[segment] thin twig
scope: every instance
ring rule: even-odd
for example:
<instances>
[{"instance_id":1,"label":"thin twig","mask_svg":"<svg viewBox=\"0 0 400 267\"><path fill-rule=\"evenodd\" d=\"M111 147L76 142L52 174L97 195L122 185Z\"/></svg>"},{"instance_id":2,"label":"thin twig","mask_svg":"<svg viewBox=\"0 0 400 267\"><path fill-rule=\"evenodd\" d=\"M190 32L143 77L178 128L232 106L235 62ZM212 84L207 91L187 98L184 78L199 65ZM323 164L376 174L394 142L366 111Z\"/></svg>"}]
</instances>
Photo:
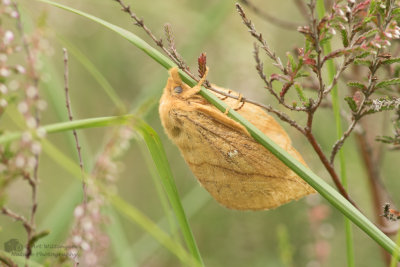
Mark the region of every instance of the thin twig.
<instances>
[{"instance_id":1,"label":"thin twig","mask_svg":"<svg viewBox=\"0 0 400 267\"><path fill-rule=\"evenodd\" d=\"M242 96L241 101L246 103L250 103L262 108L269 112L273 113L279 117L282 121L286 122L295 128L299 131L304 134L304 128L300 126L297 122L293 120L285 113L276 109L269 105L262 104L258 102L248 99L247 98ZM216 88L211 86L210 87L204 86L209 89L211 89L210 90L222 95L233 99L238 99L241 97L238 95L233 95L217 89Z\"/></svg>"},{"instance_id":2,"label":"thin twig","mask_svg":"<svg viewBox=\"0 0 400 267\"><path fill-rule=\"evenodd\" d=\"M139 19L136 15L136 14L132 12L130 6L125 4L122 0L113 0L119 3L122 8L122 10L128 14L135 21L135 25L136 25L142 28L150 38L154 41L156 45L162 49L168 56L171 60L173 60L176 65L179 66L180 69L185 70L186 64L182 66L182 62L173 55L163 44L163 42L161 38L157 38L145 24L143 19Z\"/></svg>"},{"instance_id":3,"label":"thin twig","mask_svg":"<svg viewBox=\"0 0 400 267\"><path fill-rule=\"evenodd\" d=\"M334 168L329 162L315 138L311 131L306 130L306 134L305 135L312 146L319 157L324 166L327 170L331 177L335 185L341 194L354 206L359 209L357 205L355 203L350 197L340 181L340 180Z\"/></svg>"},{"instance_id":4,"label":"thin twig","mask_svg":"<svg viewBox=\"0 0 400 267\"><path fill-rule=\"evenodd\" d=\"M24 217L23 216L18 214L3 206L1 210L2 214L3 214L10 217L15 220L18 221L22 222L23 225L27 232L30 232L34 230L32 227L32 226L28 220Z\"/></svg>"},{"instance_id":5,"label":"thin twig","mask_svg":"<svg viewBox=\"0 0 400 267\"><path fill-rule=\"evenodd\" d=\"M253 52L256 63L256 69L260 77L264 82L266 86L265 87L270 93L273 96L277 99L279 103L288 109L295 111L307 111L308 109L309 108L301 107L294 107L289 105L284 102L283 98L278 95L274 90L270 81L268 81L263 69L263 64L259 56L259 47L255 42L254 44L254 50Z\"/></svg>"},{"instance_id":6,"label":"thin twig","mask_svg":"<svg viewBox=\"0 0 400 267\"><path fill-rule=\"evenodd\" d=\"M335 76L333 78L331 83L323 92L322 97L323 97L330 93L332 90L337 84L337 83L343 72L354 59L352 58L348 58L348 57L346 54L345 57L341 64L336 72Z\"/></svg>"},{"instance_id":7,"label":"thin twig","mask_svg":"<svg viewBox=\"0 0 400 267\"><path fill-rule=\"evenodd\" d=\"M18 267L18 265L11 260L11 259L0 254L0 263L2 262L6 265L4 266L13 267Z\"/></svg>"},{"instance_id":8,"label":"thin twig","mask_svg":"<svg viewBox=\"0 0 400 267\"><path fill-rule=\"evenodd\" d=\"M37 197L39 178L38 179L39 156L39 152L33 152L35 160L35 163L33 171L33 178L29 177L29 183L31 187L32 193L32 205L30 214L29 225L30 223L29 229L25 226L27 230L27 235L26 250L25 258L29 259L32 253L31 242L35 235L35 217L38 205L38 201ZM21 13L19 11L18 5L16 1L13 1L13 6L18 15L17 18L17 28L22 39L24 49L27 55L27 60L31 77L34 86L38 91L39 77L35 69L34 58L27 39L24 33L21 17ZM40 124L39 112L37 108L34 111L35 115L36 125ZM39 98L39 94L38 92L34 98L36 102ZM27 262L24 266L28 266Z\"/></svg>"},{"instance_id":9,"label":"thin twig","mask_svg":"<svg viewBox=\"0 0 400 267\"><path fill-rule=\"evenodd\" d=\"M144 23L143 20L139 19L131 10L129 6L125 4L122 0L113 0L120 4L123 11L129 14L131 18L133 18L138 26L143 28L144 30L149 36L167 55L170 58L178 65L178 67L196 81L200 81L194 74L190 72L189 68L185 68L186 64L182 61L181 63L163 44L150 30ZM304 129L300 126L293 120L290 119L288 115L271 107L272 106L262 104L256 101L243 97L241 102L247 102L255 105L275 114L284 121L288 123L297 129L301 132L304 132ZM210 90L222 95L235 99L238 99L238 96L229 94L221 91L212 86L207 80L203 85L203 86ZM175 48L173 37L168 35L172 35L172 32L168 30L167 37L167 39L170 44L170 49Z\"/></svg>"},{"instance_id":10,"label":"thin twig","mask_svg":"<svg viewBox=\"0 0 400 267\"><path fill-rule=\"evenodd\" d=\"M64 58L64 84L66 103L66 107L68 112L68 116L70 121L73 121L73 117L71 108L70 104L69 89L69 79L68 58L68 53L66 48L63 48ZM86 210L87 198L87 186L84 169L82 157L81 152L81 148L76 130L74 128L73 133L75 140L77 150L82 177L83 200L83 205L85 212Z\"/></svg>"},{"instance_id":11,"label":"thin twig","mask_svg":"<svg viewBox=\"0 0 400 267\"><path fill-rule=\"evenodd\" d=\"M271 50L271 49L268 45L265 39L263 38L261 33L257 32L253 23L247 17L243 9L240 5L241 4L236 4L236 7L237 11L241 17L243 22L246 26L253 37L260 43L262 48L271 59L275 62L274 65L278 67L284 74L288 74L282 63L279 57L276 56L275 52Z\"/></svg>"},{"instance_id":12,"label":"thin twig","mask_svg":"<svg viewBox=\"0 0 400 267\"><path fill-rule=\"evenodd\" d=\"M272 24L285 29L290 30L297 30L299 23L295 23L290 21L286 21L281 19L277 17L275 17L265 12L260 9L254 4L248 0L240 0L241 3L245 5L261 18L271 23Z\"/></svg>"},{"instance_id":13,"label":"thin twig","mask_svg":"<svg viewBox=\"0 0 400 267\"><path fill-rule=\"evenodd\" d=\"M359 120L360 119L355 119L353 116L353 119L350 125L347 130L343 133L342 137L338 140L336 142L333 146L332 151L330 157L330 163L333 165L335 157L338 152L343 145L345 141L351 133Z\"/></svg>"},{"instance_id":14,"label":"thin twig","mask_svg":"<svg viewBox=\"0 0 400 267\"><path fill-rule=\"evenodd\" d=\"M168 41L169 49L170 52L172 57L174 58L176 62L179 62L178 66L182 69L184 69L188 71L190 71L189 67L188 66L184 61L182 56L180 55L176 49L174 38L171 25L167 23L167 24L164 25L164 29L167 40Z\"/></svg>"}]
</instances>

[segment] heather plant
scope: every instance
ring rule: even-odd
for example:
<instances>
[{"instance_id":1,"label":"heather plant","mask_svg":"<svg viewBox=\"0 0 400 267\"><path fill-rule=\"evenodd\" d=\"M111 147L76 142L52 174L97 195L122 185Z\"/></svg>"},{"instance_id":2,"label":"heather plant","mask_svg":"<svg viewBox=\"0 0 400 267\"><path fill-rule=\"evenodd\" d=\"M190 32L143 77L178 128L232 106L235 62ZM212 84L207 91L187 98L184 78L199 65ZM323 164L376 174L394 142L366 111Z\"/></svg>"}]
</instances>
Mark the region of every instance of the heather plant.
<instances>
[{"instance_id":1,"label":"heather plant","mask_svg":"<svg viewBox=\"0 0 400 267\"><path fill-rule=\"evenodd\" d=\"M0 262L6 266L115 266L140 266L147 261L150 265L169 266L170 257L156 253L157 245L150 245L146 238L130 240L124 223L129 228L135 225L175 256L174 265L177 261L186 266L211 266L218 256L223 263L223 253L212 256L207 253L212 245L201 241L200 226L192 227L188 219L207 203L200 195L183 197L178 191L173 174L175 160L168 159L159 135L163 136L150 119L164 83L162 78L155 93L147 91L145 97L137 98L132 106L128 105L87 55L61 36L56 37L64 48L64 56L59 58L63 65L63 86L39 91L48 73L44 58L50 56L53 49L46 38L46 16L42 14L30 34L26 33L24 20L19 7L33 4L3 0L0 9L0 33L2 37L0 47L0 204L2 219L11 220L19 227L17 239L4 240L4 250L0 250ZM286 225L297 209L282 215L276 230L278 256L269 258L259 255L250 264L273 265L274 257L284 266L325 266L333 256L342 255L348 266L358 266L360 241L354 238L353 224L363 231L363 242L377 242L382 258L373 261L385 266L396 266L400 253L395 241L400 213L396 209L395 189L388 188L384 170L385 153L398 153L400 136L400 47L400 4L394 0L292 1L303 18L302 24L283 19L269 12L260 1L243 0L235 5L237 16L245 26L234 31L249 31L248 41L254 40L252 58L255 72L269 100L265 102L247 95L222 92L209 81L205 81L199 94L220 110L243 125L255 139L315 189L319 195L309 197L304 208L307 222L302 228L307 229L311 253L306 253L291 243L297 236ZM179 26L172 23L164 24L164 38L158 37L148 24L152 17L141 18L138 10L122 0L108 1L137 26L132 31L144 33L159 51L131 32L92 15L48 0L37 0L33 6L41 2L78 14L120 35L166 69L177 66L182 80L193 87L205 74L213 58L200 46L196 52L198 76L191 70L187 51L180 51ZM310 153L316 162L306 168L213 94L211 90L242 103L252 103L272 114L308 144ZM119 176L130 178L124 171L123 160L133 149L146 158L146 164L135 170L139 174L146 168L153 181L154 195L158 196L163 220L150 219L153 210L141 210L122 195ZM113 104L115 116L76 119L74 108L74 77L71 73L71 55L78 60L97 82ZM49 225L37 223L37 212L41 207L38 197L40 183L46 183L38 171L48 167L39 160L41 153L52 158L58 167L79 180L80 186L65 192L65 197L48 216ZM303 40L282 56L270 44L270 36L250 18L253 14L262 22L267 22L292 34L301 35ZM345 251L332 251L333 225L328 223L333 209L321 200L321 196L344 216ZM349 186L356 175L348 171L355 163L348 151L356 151L363 169L362 180L368 185L363 193L371 199L372 205L364 198L354 197L356 190ZM92 155L87 154L90 144L80 129L111 126ZM74 158L54 145L49 137L53 133L64 133ZM318 124L334 124L334 137L328 146L322 143ZM42 115L52 101L58 114L56 123L42 123ZM29 186L31 197L17 198L13 185L23 181ZM153 201L153 195L145 195L138 206ZM219 223L210 216L207 227L214 228ZM206 30L202 35L207 36L213 27L201 24ZM143 190L135 188L128 191L130 197ZM229 257L235 258L236 248L232 246ZM55 244L59 247L50 251L46 244ZM312 168L318 164L325 169L317 172ZM113 57L124 57L113 48ZM257 215L242 213L241 219ZM218 6L212 16L223 12ZM222 229L212 234L217 240ZM250 228L256 235L259 225ZM272 211L264 211L266 221ZM197 38L186 42L201 43ZM21 201L30 208L20 208ZM8 229L0 229L0 236ZM122 223L120 215L127 219ZM335 189L326 182L332 182Z\"/></svg>"}]
</instances>

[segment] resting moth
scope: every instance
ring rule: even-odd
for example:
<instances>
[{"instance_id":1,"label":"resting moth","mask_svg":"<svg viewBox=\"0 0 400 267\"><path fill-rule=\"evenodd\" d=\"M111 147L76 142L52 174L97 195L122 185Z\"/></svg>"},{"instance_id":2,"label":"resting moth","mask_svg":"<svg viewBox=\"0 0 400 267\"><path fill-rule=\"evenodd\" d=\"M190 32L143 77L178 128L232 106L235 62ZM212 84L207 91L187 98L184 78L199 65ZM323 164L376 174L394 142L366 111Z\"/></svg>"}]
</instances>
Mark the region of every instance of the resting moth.
<instances>
[{"instance_id":1,"label":"resting moth","mask_svg":"<svg viewBox=\"0 0 400 267\"><path fill-rule=\"evenodd\" d=\"M198 94L205 75L198 85L192 88L183 82L180 77L177 68L169 69L170 76L160 101L159 111L162 124L169 138L177 145L190 168L201 184L218 202L228 208L240 210L263 210L272 209L291 201L316 192L312 188L265 148L254 140L243 126L223 113ZM286 151L302 163L306 165L300 154L292 147L290 138L281 126L269 115L259 107L249 103L245 103L237 111L250 122ZM237 101L215 93L219 97L232 108ZM212 85L223 92L228 90Z\"/></svg>"}]
</instances>

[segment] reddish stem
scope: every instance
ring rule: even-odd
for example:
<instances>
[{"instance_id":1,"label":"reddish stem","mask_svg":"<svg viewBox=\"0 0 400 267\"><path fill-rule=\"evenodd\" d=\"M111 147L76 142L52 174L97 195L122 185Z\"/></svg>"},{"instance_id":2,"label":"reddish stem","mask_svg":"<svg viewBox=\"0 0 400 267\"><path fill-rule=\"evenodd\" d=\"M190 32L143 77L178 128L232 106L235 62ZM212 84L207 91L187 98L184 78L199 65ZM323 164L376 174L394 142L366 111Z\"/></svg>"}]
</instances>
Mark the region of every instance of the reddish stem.
<instances>
[{"instance_id":1,"label":"reddish stem","mask_svg":"<svg viewBox=\"0 0 400 267\"><path fill-rule=\"evenodd\" d=\"M319 157L324 166L332 178L333 181L339 191L354 207L358 208L358 207L355 203L350 197L340 181L339 177L327 158L326 157L311 131L308 129L306 129L305 134L306 137L312 146Z\"/></svg>"}]
</instances>

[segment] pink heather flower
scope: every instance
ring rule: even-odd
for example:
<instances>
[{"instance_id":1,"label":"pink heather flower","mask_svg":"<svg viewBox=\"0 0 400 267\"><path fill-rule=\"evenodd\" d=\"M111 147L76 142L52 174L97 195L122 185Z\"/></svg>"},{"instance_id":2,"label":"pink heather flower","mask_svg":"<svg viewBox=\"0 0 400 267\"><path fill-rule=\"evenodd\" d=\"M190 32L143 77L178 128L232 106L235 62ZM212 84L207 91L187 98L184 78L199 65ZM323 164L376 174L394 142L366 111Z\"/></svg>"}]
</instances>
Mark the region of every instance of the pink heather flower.
<instances>
[{"instance_id":1,"label":"pink heather flower","mask_svg":"<svg viewBox=\"0 0 400 267\"><path fill-rule=\"evenodd\" d=\"M28 143L32 141L33 138L31 133L28 131L27 131L23 133L21 137L21 139L24 143Z\"/></svg>"},{"instance_id":2,"label":"pink heather flower","mask_svg":"<svg viewBox=\"0 0 400 267\"><path fill-rule=\"evenodd\" d=\"M15 164L17 168L21 168L24 167L25 163L25 159L22 155L18 155L15 159Z\"/></svg>"},{"instance_id":3,"label":"pink heather flower","mask_svg":"<svg viewBox=\"0 0 400 267\"><path fill-rule=\"evenodd\" d=\"M30 156L32 157L29 157L27 162L27 166L32 170L34 169L37 163L37 161L35 157L34 156Z\"/></svg>"},{"instance_id":4,"label":"pink heather flower","mask_svg":"<svg viewBox=\"0 0 400 267\"><path fill-rule=\"evenodd\" d=\"M12 18L18 18L19 17L19 13L18 12L14 10L14 11L11 12L10 15Z\"/></svg>"},{"instance_id":5,"label":"pink heather flower","mask_svg":"<svg viewBox=\"0 0 400 267\"><path fill-rule=\"evenodd\" d=\"M7 100L3 99L0 99L0 107L3 108L7 107L8 103Z\"/></svg>"},{"instance_id":6,"label":"pink heather flower","mask_svg":"<svg viewBox=\"0 0 400 267\"><path fill-rule=\"evenodd\" d=\"M384 32L384 35L388 38L392 39L393 37L393 35L392 34L388 32Z\"/></svg>"},{"instance_id":7,"label":"pink heather flower","mask_svg":"<svg viewBox=\"0 0 400 267\"><path fill-rule=\"evenodd\" d=\"M0 76L7 77L11 74L10 70L7 68L6 67L2 67L1 69L0 67Z\"/></svg>"},{"instance_id":8,"label":"pink heather flower","mask_svg":"<svg viewBox=\"0 0 400 267\"><path fill-rule=\"evenodd\" d=\"M80 245L82 242L82 237L79 235L75 235L74 237L73 235L72 242L76 245Z\"/></svg>"},{"instance_id":9,"label":"pink heather flower","mask_svg":"<svg viewBox=\"0 0 400 267\"><path fill-rule=\"evenodd\" d=\"M18 65L14 68L16 68L17 72L21 74L25 74L26 72L25 68L23 66L19 65Z\"/></svg>"},{"instance_id":10,"label":"pink heather flower","mask_svg":"<svg viewBox=\"0 0 400 267\"><path fill-rule=\"evenodd\" d=\"M85 251L88 251L90 249L90 245L85 241L84 240L81 244L81 248Z\"/></svg>"},{"instance_id":11,"label":"pink heather flower","mask_svg":"<svg viewBox=\"0 0 400 267\"><path fill-rule=\"evenodd\" d=\"M41 146L40 142L33 142L31 146L31 150L33 154L39 154L41 151Z\"/></svg>"},{"instance_id":12,"label":"pink heather flower","mask_svg":"<svg viewBox=\"0 0 400 267\"><path fill-rule=\"evenodd\" d=\"M3 84L0 84L0 93L2 94L6 94L8 91L7 87Z\"/></svg>"},{"instance_id":13,"label":"pink heather flower","mask_svg":"<svg viewBox=\"0 0 400 267\"><path fill-rule=\"evenodd\" d=\"M24 102L21 102L19 103L17 109L18 107L18 109L21 114L25 114L28 110L29 108L27 103L23 101Z\"/></svg>"},{"instance_id":14,"label":"pink heather flower","mask_svg":"<svg viewBox=\"0 0 400 267\"><path fill-rule=\"evenodd\" d=\"M31 116L27 118L26 121L27 126L32 129L37 127L37 122L35 118Z\"/></svg>"},{"instance_id":15,"label":"pink heather flower","mask_svg":"<svg viewBox=\"0 0 400 267\"><path fill-rule=\"evenodd\" d=\"M84 208L80 205L76 207L74 211L74 215L76 218L80 218L84 213Z\"/></svg>"},{"instance_id":16,"label":"pink heather flower","mask_svg":"<svg viewBox=\"0 0 400 267\"><path fill-rule=\"evenodd\" d=\"M7 30L4 34L3 38L3 42L7 45L11 43L14 39L14 33L11 31Z\"/></svg>"},{"instance_id":17,"label":"pink heather flower","mask_svg":"<svg viewBox=\"0 0 400 267\"><path fill-rule=\"evenodd\" d=\"M32 86L29 86L26 91L27 97L30 98L35 98L33 97L37 96L37 91L36 87Z\"/></svg>"}]
</instances>

